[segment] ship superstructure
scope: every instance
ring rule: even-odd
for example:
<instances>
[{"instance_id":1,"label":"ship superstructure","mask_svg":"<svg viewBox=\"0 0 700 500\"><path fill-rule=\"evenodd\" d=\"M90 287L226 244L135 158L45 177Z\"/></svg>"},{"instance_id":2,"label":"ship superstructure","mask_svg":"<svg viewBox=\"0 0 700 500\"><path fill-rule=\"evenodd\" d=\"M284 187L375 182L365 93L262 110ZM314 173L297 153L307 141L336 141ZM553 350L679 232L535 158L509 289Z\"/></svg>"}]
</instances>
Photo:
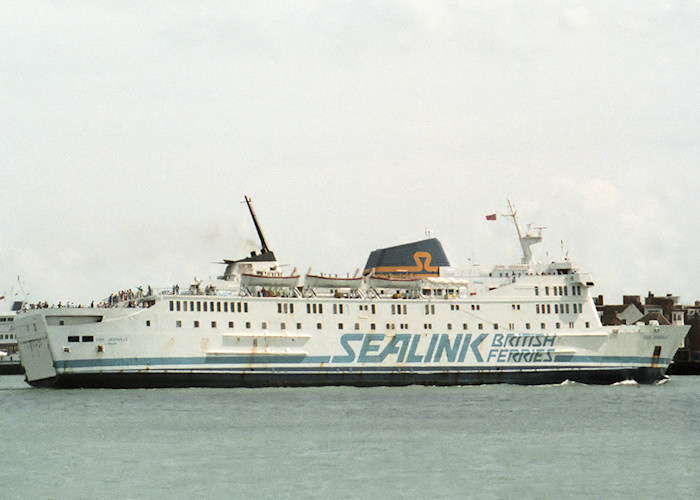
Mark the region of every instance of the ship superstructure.
<instances>
[{"instance_id":1,"label":"ship superstructure","mask_svg":"<svg viewBox=\"0 0 700 500\"><path fill-rule=\"evenodd\" d=\"M174 287L109 302L105 307L36 309L22 312L16 321L22 363L29 383L36 385L131 387L188 386L262 386L451 384L514 383L527 384L558 383L569 380L591 383L610 383L631 379L646 383L661 380L688 327L677 325L626 325L602 327L591 297L592 278L566 261L537 264L530 247L542 239L540 228L522 233L512 204L507 215L514 221L524 256L519 264L493 267L489 272L455 272L438 240L433 238L372 251L362 272L342 276L319 273L283 273L264 238L250 201L246 198L262 247L244 259L222 261L227 266L219 281L204 286L198 282L184 290Z\"/></svg>"}]
</instances>

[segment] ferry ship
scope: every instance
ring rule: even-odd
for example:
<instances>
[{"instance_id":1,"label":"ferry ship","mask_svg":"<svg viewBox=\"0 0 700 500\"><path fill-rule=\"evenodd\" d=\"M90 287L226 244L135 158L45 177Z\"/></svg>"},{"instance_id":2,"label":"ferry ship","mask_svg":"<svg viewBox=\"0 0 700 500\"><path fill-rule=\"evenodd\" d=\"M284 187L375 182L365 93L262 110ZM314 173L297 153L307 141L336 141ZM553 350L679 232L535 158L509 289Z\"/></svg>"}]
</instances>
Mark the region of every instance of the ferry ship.
<instances>
[{"instance_id":1,"label":"ferry ship","mask_svg":"<svg viewBox=\"0 0 700 500\"><path fill-rule=\"evenodd\" d=\"M175 387L198 386L233 387L348 385L360 386L421 384L440 385L503 383L524 384L556 384L568 381L603 384L632 380L645 384L661 381L689 326L646 324L602 326L592 299L593 278L566 260L537 264L530 247L542 240L542 228L530 228L522 234L513 205L502 216L513 220L524 256L518 264L496 266L487 272L472 271L458 272L451 267L440 241L434 238L371 251L362 272L344 276L293 272L285 274L266 243L249 198L245 199L261 244L260 251L238 260L224 260L225 272L211 284L196 282L183 291L176 285L169 289L121 292L90 308L39 308L22 310L15 320L21 361L28 383L37 386L82 387Z\"/></svg>"}]
</instances>

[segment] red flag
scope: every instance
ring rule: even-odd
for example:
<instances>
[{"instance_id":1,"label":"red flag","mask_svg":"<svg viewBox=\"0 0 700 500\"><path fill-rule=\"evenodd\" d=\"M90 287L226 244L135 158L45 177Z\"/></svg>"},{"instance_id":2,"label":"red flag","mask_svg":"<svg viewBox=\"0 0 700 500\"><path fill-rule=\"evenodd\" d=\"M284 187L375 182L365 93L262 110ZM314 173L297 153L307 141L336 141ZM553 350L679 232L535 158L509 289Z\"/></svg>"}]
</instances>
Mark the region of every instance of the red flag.
<instances>
[{"instance_id":1,"label":"red flag","mask_svg":"<svg viewBox=\"0 0 700 500\"><path fill-rule=\"evenodd\" d=\"M486 215L486 220L490 221L494 221L497 220L497 214L493 213L495 214Z\"/></svg>"}]
</instances>

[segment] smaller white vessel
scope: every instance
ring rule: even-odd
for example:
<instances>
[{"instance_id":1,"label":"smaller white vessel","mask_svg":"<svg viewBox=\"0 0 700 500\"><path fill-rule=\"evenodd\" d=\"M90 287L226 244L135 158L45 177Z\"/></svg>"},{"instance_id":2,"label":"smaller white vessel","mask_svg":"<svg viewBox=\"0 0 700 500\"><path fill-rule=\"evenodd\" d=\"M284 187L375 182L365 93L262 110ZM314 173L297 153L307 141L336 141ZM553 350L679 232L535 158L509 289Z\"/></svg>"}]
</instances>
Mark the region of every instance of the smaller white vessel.
<instances>
[{"instance_id":1,"label":"smaller white vessel","mask_svg":"<svg viewBox=\"0 0 700 500\"><path fill-rule=\"evenodd\" d=\"M0 375L9 374L22 374L23 372L20 362L17 339L14 327L15 312L5 312L0 314Z\"/></svg>"}]
</instances>

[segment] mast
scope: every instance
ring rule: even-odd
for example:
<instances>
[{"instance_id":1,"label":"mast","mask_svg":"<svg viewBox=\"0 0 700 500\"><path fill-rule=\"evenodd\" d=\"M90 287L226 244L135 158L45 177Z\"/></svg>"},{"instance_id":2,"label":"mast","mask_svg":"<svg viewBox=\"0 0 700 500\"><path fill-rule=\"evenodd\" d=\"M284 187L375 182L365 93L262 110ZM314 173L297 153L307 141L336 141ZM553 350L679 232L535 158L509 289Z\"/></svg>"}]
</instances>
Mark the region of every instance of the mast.
<instances>
[{"instance_id":1,"label":"mast","mask_svg":"<svg viewBox=\"0 0 700 500\"><path fill-rule=\"evenodd\" d=\"M531 234L529 230L529 224L528 227L528 231L523 237L517 218L517 214L510 200L508 199L509 213L502 215L512 218L517 232L523 254L521 261L521 263L527 265L535 263L531 249L530 250L531 245L541 242L542 238L541 231L544 228L534 228L538 231L537 234Z\"/></svg>"},{"instance_id":2,"label":"mast","mask_svg":"<svg viewBox=\"0 0 700 500\"><path fill-rule=\"evenodd\" d=\"M261 254L265 254L269 252L268 248L261 229L259 225L251 203L251 199L246 195L244 198L247 205L255 226L258 235L262 246L261 250Z\"/></svg>"}]
</instances>

